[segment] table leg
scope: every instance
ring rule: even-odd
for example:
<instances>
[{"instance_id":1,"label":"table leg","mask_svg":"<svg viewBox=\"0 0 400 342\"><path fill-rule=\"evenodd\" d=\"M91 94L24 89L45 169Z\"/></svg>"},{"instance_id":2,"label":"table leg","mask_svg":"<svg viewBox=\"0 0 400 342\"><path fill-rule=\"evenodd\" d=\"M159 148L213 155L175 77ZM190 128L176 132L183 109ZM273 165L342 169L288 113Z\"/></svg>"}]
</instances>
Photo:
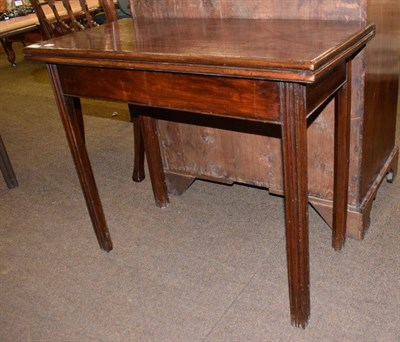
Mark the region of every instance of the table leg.
<instances>
[{"instance_id":1,"label":"table leg","mask_svg":"<svg viewBox=\"0 0 400 342\"><path fill-rule=\"evenodd\" d=\"M73 106L78 123L82 138L85 143L85 133L83 116L82 112L82 108L80 98L76 97L72 97L73 105Z\"/></svg>"},{"instance_id":2,"label":"table leg","mask_svg":"<svg viewBox=\"0 0 400 342\"><path fill-rule=\"evenodd\" d=\"M18 186L17 178L16 177L10 161L2 139L0 134L0 170L3 175L5 181L8 188L10 189Z\"/></svg>"},{"instance_id":3,"label":"table leg","mask_svg":"<svg viewBox=\"0 0 400 342\"><path fill-rule=\"evenodd\" d=\"M16 66L15 59L16 61L16 57L15 52L12 46L13 42L8 40L7 38L1 38L0 40L4 50L6 52L8 60L12 65L12 66Z\"/></svg>"},{"instance_id":4,"label":"table leg","mask_svg":"<svg viewBox=\"0 0 400 342\"><path fill-rule=\"evenodd\" d=\"M287 259L290 305L291 321L294 326L306 327L310 314L309 267L308 214L308 191L307 168L307 127L305 97L305 86L294 83L282 83L282 111L281 115L282 133L282 141L284 180L285 212L286 225Z\"/></svg>"},{"instance_id":5,"label":"table leg","mask_svg":"<svg viewBox=\"0 0 400 342\"><path fill-rule=\"evenodd\" d=\"M145 178L144 165L144 157L145 159L144 150L144 145L143 138L140 126L141 122L138 116L137 111L141 111L136 105L129 104L130 117L133 123L134 145L134 168L132 177L133 181L137 182L141 182Z\"/></svg>"},{"instance_id":6,"label":"table leg","mask_svg":"<svg viewBox=\"0 0 400 342\"><path fill-rule=\"evenodd\" d=\"M98 242L101 248L109 252L113 247L97 188L86 148L83 135L82 114L78 107L76 109L77 101L72 97L63 95L63 93L56 65L47 65L60 115L62 120L71 152L79 178L87 206Z\"/></svg>"},{"instance_id":7,"label":"table leg","mask_svg":"<svg viewBox=\"0 0 400 342\"><path fill-rule=\"evenodd\" d=\"M345 242L347 214L348 196L349 166L350 129L351 97L351 62L347 62L347 82L337 93L335 99L335 141L334 164L334 188L332 236L332 245L335 250L340 250L343 246Z\"/></svg>"},{"instance_id":8,"label":"table leg","mask_svg":"<svg viewBox=\"0 0 400 342\"><path fill-rule=\"evenodd\" d=\"M169 202L168 194L163 166L157 132L156 119L150 116L143 115L139 112L139 118L142 129L146 156L148 164L150 177L154 194L156 205L160 207L166 207ZM145 110L151 113L152 109L146 107Z\"/></svg>"}]
</instances>

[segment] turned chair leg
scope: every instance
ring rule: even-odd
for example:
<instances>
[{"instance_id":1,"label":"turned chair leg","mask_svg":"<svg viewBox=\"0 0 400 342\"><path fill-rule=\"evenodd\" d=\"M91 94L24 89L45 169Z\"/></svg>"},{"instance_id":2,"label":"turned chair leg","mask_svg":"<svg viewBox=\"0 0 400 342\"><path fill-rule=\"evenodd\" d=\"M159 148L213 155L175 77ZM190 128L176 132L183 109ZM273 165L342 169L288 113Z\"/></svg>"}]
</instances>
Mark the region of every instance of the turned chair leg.
<instances>
[{"instance_id":1,"label":"turned chair leg","mask_svg":"<svg viewBox=\"0 0 400 342\"><path fill-rule=\"evenodd\" d=\"M7 38L1 38L0 41L5 52L6 52L8 61L10 62L13 67L16 66L16 57L15 52L12 46L13 42L8 40Z\"/></svg>"}]
</instances>

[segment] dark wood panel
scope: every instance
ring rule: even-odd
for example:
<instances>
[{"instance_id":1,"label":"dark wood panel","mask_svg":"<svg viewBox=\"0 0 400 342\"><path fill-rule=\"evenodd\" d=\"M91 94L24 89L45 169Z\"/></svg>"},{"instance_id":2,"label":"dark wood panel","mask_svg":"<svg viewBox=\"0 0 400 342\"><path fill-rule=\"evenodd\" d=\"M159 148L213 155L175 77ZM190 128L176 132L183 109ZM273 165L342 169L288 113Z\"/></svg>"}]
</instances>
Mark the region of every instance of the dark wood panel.
<instances>
[{"instance_id":1,"label":"dark wood panel","mask_svg":"<svg viewBox=\"0 0 400 342\"><path fill-rule=\"evenodd\" d=\"M158 124L161 144L163 148L164 167L168 170L186 175L193 175L201 178L214 180L230 184L234 181L268 187L276 187L276 183L282 182L281 164L280 129L278 125L265 124L228 118L217 118L209 116L199 116L188 112L184 119L174 113L168 113L167 119L165 111L158 118L164 118L164 120L158 120Z\"/></svg>"},{"instance_id":2,"label":"dark wood panel","mask_svg":"<svg viewBox=\"0 0 400 342\"><path fill-rule=\"evenodd\" d=\"M368 0L368 20L376 22L377 28L376 37L367 48L366 55L365 98L365 104L363 130L362 157L360 188L360 199L365 196L379 174L380 170L395 147L395 142L397 103L399 86L400 58L400 2L396 0Z\"/></svg>"},{"instance_id":3,"label":"dark wood panel","mask_svg":"<svg viewBox=\"0 0 400 342\"><path fill-rule=\"evenodd\" d=\"M298 1L294 0L215 0L165 0L161 1L147 0L131 0L131 6L135 17L168 18L187 17L224 18L233 18L284 19L319 19L342 20L357 20L363 16L364 5L362 1L347 0L337 1L305 0Z\"/></svg>"},{"instance_id":4,"label":"dark wood panel","mask_svg":"<svg viewBox=\"0 0 400 342\"><path fill-rule=\"evenodd\" d=\"M246 117L250 119L258 119L268 122L279 122L280 107L279 92L279 87L276 83L262 80L236 79L225 77L215 77L195 75L176 74L117 69L83 68L72 66L60 66L59 71L62 81L62 86L65 93L69 95L80 96L93 96L107 100L124 101L142 105L173 109L178 108L188 111L210 113L208 103L213 101L213 113L221 116L238 117ZM93 87L91 77L93 73L98 74L96 78L105 80ZM121 81L120 87L116 88L109 80L117 78Z\"/></svg>"}]
</instances>

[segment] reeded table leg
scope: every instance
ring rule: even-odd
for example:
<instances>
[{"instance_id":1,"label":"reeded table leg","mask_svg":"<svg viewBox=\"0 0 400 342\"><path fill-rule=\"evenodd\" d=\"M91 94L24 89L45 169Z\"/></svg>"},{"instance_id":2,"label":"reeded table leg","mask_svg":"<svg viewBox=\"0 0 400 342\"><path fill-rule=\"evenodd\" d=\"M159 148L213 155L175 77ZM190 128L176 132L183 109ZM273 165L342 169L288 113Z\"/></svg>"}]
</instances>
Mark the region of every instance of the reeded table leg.
<instances>
[{"instance_id":1,"label":"reeded table leg","mask_svg":"<svg viewBox=\"0 0 400 342\"><path fill-rule=\"evenodd\" d=\"M350 127L351 98L351 62L347 62L347 82L337 93L335 99L335 141L334 164L334 188L332 236L332 245L335 250L340 250L343 246L345 242L347 217L348 194L349 168Z\"/></svg>"},{"instance_id":2,"label":"reeded table leg","mask_svg":"<svg viewBox=\"0 0 400 342\"><path fill-rule=\"evenodd\" d=\"M305 96L305 86L293 83L282 83L281 87L282 105L281 121L282 129L282 141L284 180L285 212L286 226L287 256L291 320L292 325L306 327L310 314L309 267L308 205L307 155L307 129Z\"/></svg>"},{"instance_id":3,"label":"reeded table leg","mask_svg":"<svg viewBox=\"0 0 400 342\"><path fill-rule=\"evenodd\" d=\"M72 155L79 178L88 209L93 225L96 236L99 244L102 249L109 251L113 248L100 199L90 163L83 136L82 114L79 107L76 108L78 102L73 97L65 96L63 93L58 74L56 65L48 65L48 69L58 107Z\"/></svg>"}]
</instances>

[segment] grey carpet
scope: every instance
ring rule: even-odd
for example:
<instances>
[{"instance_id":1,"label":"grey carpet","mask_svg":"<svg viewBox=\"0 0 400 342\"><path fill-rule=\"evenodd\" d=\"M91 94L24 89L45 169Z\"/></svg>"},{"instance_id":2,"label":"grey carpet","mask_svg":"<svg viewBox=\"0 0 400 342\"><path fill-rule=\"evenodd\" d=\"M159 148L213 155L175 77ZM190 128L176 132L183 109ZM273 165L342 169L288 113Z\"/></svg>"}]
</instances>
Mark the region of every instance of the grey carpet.
<instances>
[{"instance_id":1,"label":"grey carpet","mask_svg":"<svg viewBox=\"0 0 400 342\"><path fill-rule=\"evenodd\" d=\"M172 197L170 207L161 210L155 207L149 180L138 184L131 182L133 136L125 105L84 103L85 117L88 148L115 248L111 253L100 252L94 235L43 64L26 63L18 50L17 68L10 67L4 55L0 55L0 130L19 180L19 187L9 191L0 178L0 341L346 341L400 341L400 182L397 178L393 184L383 183L373 206L370 228L364 241L349 240L341 253L335 253L330 246L330 230L318 215L310 208L311 319L306 331L290 326L286 268L283 207L283 198L268 195L267 191L239 185L227 186L198 181L181 197Z\"/></svg>"}]
</instances>

